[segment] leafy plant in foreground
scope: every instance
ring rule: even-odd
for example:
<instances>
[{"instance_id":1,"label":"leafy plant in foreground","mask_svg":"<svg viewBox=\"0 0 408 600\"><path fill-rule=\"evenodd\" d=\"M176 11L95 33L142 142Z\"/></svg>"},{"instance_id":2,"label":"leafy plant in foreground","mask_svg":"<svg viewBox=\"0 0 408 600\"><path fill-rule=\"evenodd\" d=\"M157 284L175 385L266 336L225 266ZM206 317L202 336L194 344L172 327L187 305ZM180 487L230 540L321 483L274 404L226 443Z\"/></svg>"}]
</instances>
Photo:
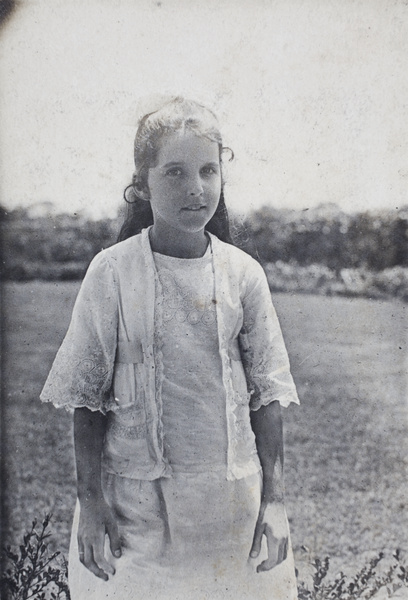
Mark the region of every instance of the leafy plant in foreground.
<instances>
[{"instance_id":1,"label":"leafy plant in foreground","mask_svg":"<svg viewBox=\"0 0 408 600\"><path fill-rule=\"evenodd\" d=\"M14 552L9 546L4 549L4 554L8 564L0 581L1 600L71 600L67 580L67 564L63 556L58 551L50 554L48 548L48 540L51 535L47 529L51 518L50 514L46 515L40 526L37 529L37 518L32 523L31 529L23 537L23 543L19 547L19 552ZM61 556L60 562L56 559Z\"/></svg>"},{"instance_id":2,"label":"leafy plant in foreground","mask_svg":"<svg viewBox=\"0 0 408 600\"><path fill-rule=\"evenodd\" d=\"M368 600L372 598L381 590L385 588L390 599L394 593L403 586L408 587L408 567L401 563L401 552L397 549L392 556L394 560L382 574L378 573L377 567L384 558L384 553L380 553L369 562L353 576L346 576L342 571L332 580L327 580L330 564L329 556L322 559L316 558L312 564L314 571L311 585L307 585L301 581L299 585L299 600L354 600L361 599Z\"/></svg>"}]
</instances>

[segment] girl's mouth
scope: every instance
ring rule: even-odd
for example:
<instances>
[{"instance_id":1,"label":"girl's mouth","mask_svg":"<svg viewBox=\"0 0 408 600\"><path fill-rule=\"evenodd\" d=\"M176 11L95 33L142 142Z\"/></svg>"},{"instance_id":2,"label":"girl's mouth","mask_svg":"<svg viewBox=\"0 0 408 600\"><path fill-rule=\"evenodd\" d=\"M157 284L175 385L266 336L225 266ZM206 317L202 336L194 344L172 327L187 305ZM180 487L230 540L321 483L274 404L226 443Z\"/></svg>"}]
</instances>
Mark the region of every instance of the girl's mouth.
<instances>
[{"instance_id":1,"label":"girl's mouth","mask_svg":"<svg viewBox=\"0 0 408 600\"><path fill-rule=\"evenodd\" d=\"M192 206L185 207L181 210L192 211L198 211L206 208L205 205L190 205Z\"/></svg>"}]
</instances>

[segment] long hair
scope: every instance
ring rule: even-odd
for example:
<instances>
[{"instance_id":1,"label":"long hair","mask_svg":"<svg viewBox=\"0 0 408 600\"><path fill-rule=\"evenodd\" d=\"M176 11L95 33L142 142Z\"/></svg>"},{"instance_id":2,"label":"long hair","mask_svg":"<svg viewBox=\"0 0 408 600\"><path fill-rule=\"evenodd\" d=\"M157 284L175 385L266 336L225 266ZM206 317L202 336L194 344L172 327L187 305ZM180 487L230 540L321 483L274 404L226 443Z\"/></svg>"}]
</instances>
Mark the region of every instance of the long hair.
<instances>
[{"instance_id":1,"label":"long hair","mask_svg":"<svg viewBox=\"0 0 408 600\"><path fill-rule=\"evenodd\" d=\"M176 98L163 106L160 110L146 115L141 119L136 133L134 145L134 157L135 169L131 184L127 186L124 192L124 198L127 204L126 216L118 237L118 241L122 241L141 232L145 228L153 224L153 215L150 202L143 198L143 192L148 189L148 170L155 165L162 138L166 135L177 132L191 131L218 144L220 161L224 150L216 116L208 109L198 103L180 98ZM230 231L228 212L225 204L222 181L221 193L216 212L206 226L206 230L228 243L232 243Z\"/></svg>"}]
</instances>

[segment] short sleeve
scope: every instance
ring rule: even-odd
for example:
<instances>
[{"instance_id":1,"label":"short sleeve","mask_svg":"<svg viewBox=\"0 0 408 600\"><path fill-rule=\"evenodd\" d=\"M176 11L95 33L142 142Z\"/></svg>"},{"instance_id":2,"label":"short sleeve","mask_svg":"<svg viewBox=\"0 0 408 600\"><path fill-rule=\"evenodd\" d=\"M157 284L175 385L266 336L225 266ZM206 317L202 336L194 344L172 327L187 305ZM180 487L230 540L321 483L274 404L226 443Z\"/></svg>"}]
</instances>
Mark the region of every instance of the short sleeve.
<instances>
[{"instance_id":1,"label":"short sleeve","mask_svg":"<svg viewBox=\"0 0 408 600\"><path fill-rule=\"evenodd\" d=\"M299 404L296 388L290 370L289 359L265 274L259 263L252 261L247 270L245 281L245 292L242 300L244 312L244 323L239 338L242 359L251 396L250 405L251 410L258 410L261 406L266 405L273 401L279 401L282 406L286 407L291 403Z\"/></svg>"},{"instance_id":2,"label":"short sleeve","mask_svg":"<svg viewBox=\"0 0 408 600\"><path fill-rule=\"evenodd\" d=\"M117 341L118 305L117 292L112 268L102 251L91 263L81 286L74 308L69 328L52 366L40 397L43 402L51 402L58 407L64 407L69 410L82 407L100 411L104 414L115 405L111 392L112 379Z\"/></svg>"}]
</instances>

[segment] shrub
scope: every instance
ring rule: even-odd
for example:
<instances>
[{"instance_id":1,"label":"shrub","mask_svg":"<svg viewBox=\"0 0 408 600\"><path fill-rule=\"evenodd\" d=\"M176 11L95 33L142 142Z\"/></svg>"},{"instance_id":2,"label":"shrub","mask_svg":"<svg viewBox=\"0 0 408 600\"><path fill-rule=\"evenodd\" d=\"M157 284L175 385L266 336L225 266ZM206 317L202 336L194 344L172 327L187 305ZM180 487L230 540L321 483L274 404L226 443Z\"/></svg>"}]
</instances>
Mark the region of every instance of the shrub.
<instances>
[{"instance_id":1,"label":"shrub","mask_svg":"<svg viewBox=\"0 0 408 600\"><path fill-rule=\"evenodd\" d=\"M15 552L8 546L4 551L6 561L8 565L0 581L1 600L71 600L67 580L67 564L64 558L59 552L49 553L48 546L48 540L51 534L47 530L51 516L47 514L37 530L37 520L33 520L31 528L23 537L23 542L19 547L19 551Z\"/></svg>"},{"instance_id":2,"label":"shrub","mask_svg":"<svg viewBox=\"0 0 408 600\"><path fill-rule=\"evenodd\" d=\"M408 568L402 562L401 552L396 550L389 561L385 560L385 556L382 552L372 558L354 575L346 576L342 571L332 579L328 577L330 565L330 560L327 556L323 560L316 558L312 563L313 573L308 582L300 581L298 588L298 600L367 600L378 597L385 598L391 598L404 587L408 587Z\"/></svg>"},{"instance_id":3,"label":"shrub","mask_svg":"<svg viewBox=\"0 0 408 600\"><path fill-rule=\"evenodd\" d=\"M276 292L296 292L329 295L339 295L353 297L361 297L380 298L395 297L408 302L408 267L395 267L378 272L371 271L363 267L357 268L344 268L337 273L324 265L318 264L303 266L293 262L287 264L279 260L274 263L266 263L264 266L271 291Z\"/></svg>"}]
</instances>

